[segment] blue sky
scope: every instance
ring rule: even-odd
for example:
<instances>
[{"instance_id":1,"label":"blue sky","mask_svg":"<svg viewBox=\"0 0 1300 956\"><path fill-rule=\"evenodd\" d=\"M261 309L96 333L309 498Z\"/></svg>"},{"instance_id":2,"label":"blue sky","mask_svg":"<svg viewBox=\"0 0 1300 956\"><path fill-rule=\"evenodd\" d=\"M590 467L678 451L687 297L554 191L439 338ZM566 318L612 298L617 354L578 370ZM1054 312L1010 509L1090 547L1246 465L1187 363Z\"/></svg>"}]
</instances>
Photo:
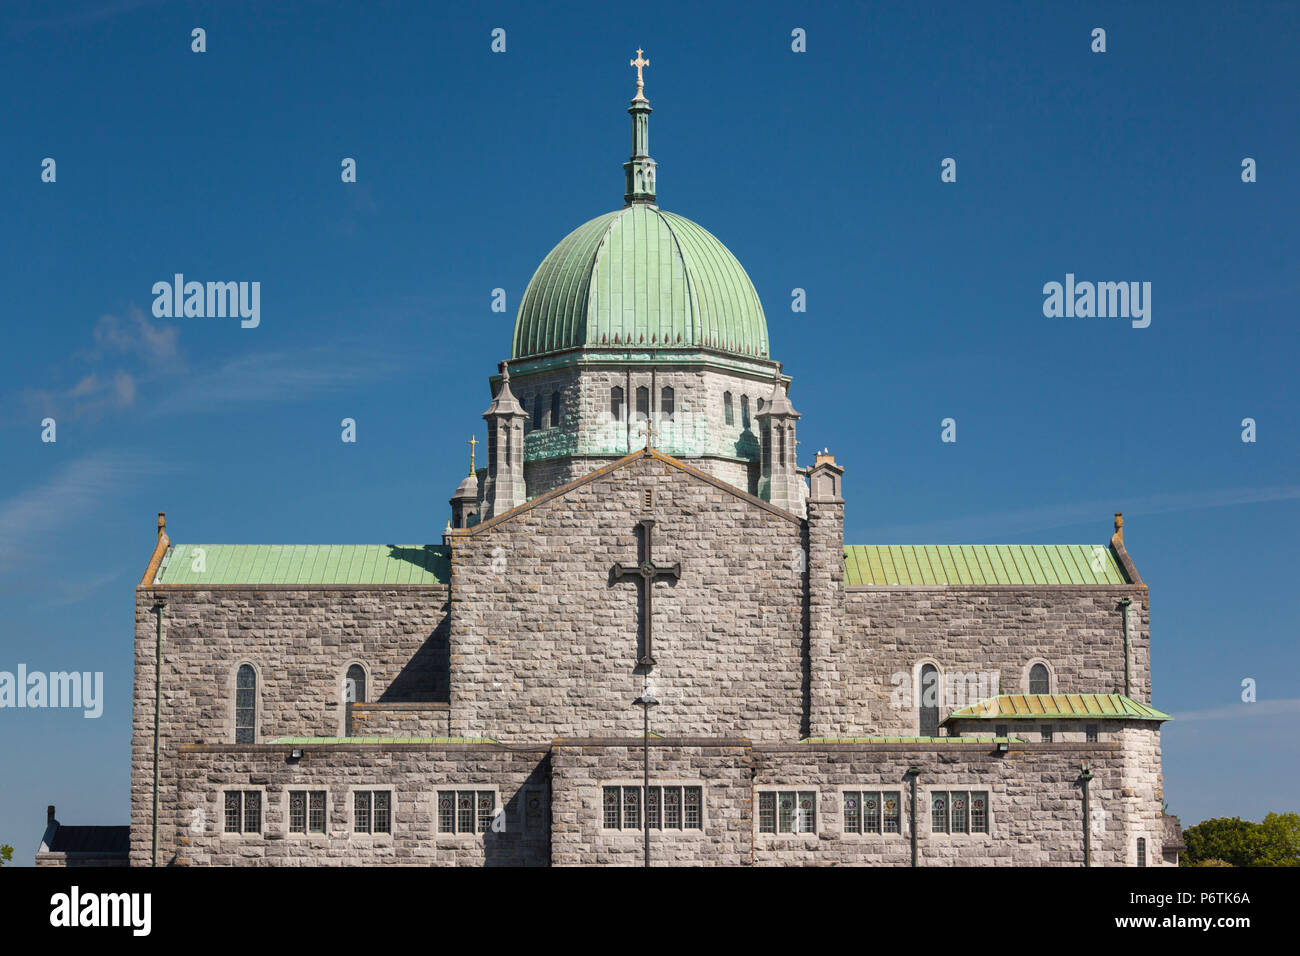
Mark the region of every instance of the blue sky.
<instances>
[{"instance_id":1,"label":"blue sky","mask_svg":"<svg viewBox=\"0 0 1300 956\"><path fill-rule=\"evenodd\" d=\"M104 671L107 701L98 721L71 711L0 711L0 837L28 862L51 802L66 823L127 823L134 588L150 555L160 509L175 540L271 543L437 541L489 397L487 377L508 354L514 309L538 261L574 226L621 205L635 49L643 47L661 206L705 225L746 265L766 308L773 354L793 377L804 454L827 446L844 466L849 543L1105 542L1114 510L1126 512L1126 542L1153 594L1154 705L1180 717L1163 734L1167 800L1184 821L1297 809L1300 701L1296 337L1300 8L1293 4L705 4L499 4L95 3L6 3L0 27L0 76L9 96L0 141L0 277L7 292L0 383L0 669ZM194 279L261 281L261 326L245 330L233 319L154 319L151 286L179 271ZM1042 286L1069 273L1083 280L1152 282L1152 323L1044 317ZM357 159L358 183L340 183L341 158ZM56 444L39 440L44 415L58 419ZM357 444L338 440L343 417L357 420ZM509 313L489 311L493 288L507 290ZM942 158L957 159L957 183L940 183ZM193 27L207 29L207 53L189 51ZM489 52L492 28L506 29L507 53ZM1092 28L1107 29L1107 53L1090 52ZM1240 702L1242 679L1258 681L1258 703ZM794 287L807 290L807 314L790 313ZM939 441L944 417L957 420L957 443ZM1241 182L1242 158L1257 160L1258 182ZM57 182L41 183L42 158L57 160ZM807 53L790 51L793 28L807 30ZM1240 441L1244 417L1257 420L1258 442Z\"/></svg>"}]
</instances>

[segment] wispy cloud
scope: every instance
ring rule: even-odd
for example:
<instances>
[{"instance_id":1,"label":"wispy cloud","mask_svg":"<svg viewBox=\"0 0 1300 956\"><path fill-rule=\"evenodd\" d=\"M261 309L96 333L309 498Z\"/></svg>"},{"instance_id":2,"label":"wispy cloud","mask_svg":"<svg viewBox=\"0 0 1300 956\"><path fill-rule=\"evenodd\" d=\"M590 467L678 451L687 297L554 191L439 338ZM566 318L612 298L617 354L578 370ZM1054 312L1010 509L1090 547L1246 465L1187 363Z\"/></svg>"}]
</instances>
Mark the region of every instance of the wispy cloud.
<instances>
[{"instance_id":1,"label":"wispy cloud","mask_svg":"<svg viewBox=\"0 0 1300 956\"><path fill-rule=\"evenodd\" d=\"M19 493L0 502L0 572L8 572L26 563L31 557L42 553L42 541L52 533L93 516L104 501L146 475L156 475L160 469L158 463L137 455L114 452L87 455L64 467L42 484Z\"/></svg>"},{"instance_id":2,"label":"wispy cloud","mask_svg":"<svg viewBox=\"0 0 1300 956\"><path fill-rule=\"evenodd\" d=\"M1014 510L917 523L867 529L864 534L874 540L886 541L980 540L992 535L1004 539L1015 535L1086 523L1101 523L1118 503L1114 499ZM1126 516L1170 513L1300 499L1300 484L1261 487L1184 492L1123 499L1120 503Z\"/></svg>"},{"instance_id":3,"label":"wispy cloud","mask_svg":"<svg viewBox=\"0 0 1300 956\"><path fill-rule=\"evenodd\" d=\"M1174 714L1175 719L1181 722L1207 720L1240 720L1292 715L1300 713L1300 698L1281 698L1283 699L1257 701L1253 703L1242 702L1227 706L1191 712Z\"/></svg>"},{"instance_id":4,"label":"wispy cloud","mask_svg":"<svg viewBox=\"0 0 1300 956\"><path fill-rule=\"evenodd\" d=\"M91 25L143 8L160 5L166 0L92 0L92 2L66 3L59 15L46 18L11 22L10 29L13 34L20 35L43 29L73 28Z\"/></svg>"}]
</instances>

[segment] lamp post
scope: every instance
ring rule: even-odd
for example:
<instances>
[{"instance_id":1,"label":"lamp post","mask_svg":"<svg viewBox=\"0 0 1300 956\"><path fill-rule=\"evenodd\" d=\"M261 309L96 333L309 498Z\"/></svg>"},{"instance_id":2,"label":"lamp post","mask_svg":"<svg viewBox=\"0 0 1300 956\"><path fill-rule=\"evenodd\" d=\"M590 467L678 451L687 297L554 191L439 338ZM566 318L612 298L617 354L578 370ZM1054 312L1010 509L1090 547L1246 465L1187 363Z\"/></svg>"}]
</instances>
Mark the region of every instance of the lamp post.
<instances>
[{"instance_id":1,"label":"lamp post","mask_svg":"<svg viewBox=\"0 0 1300 956\"><path fill-rule=\"evenodd\" d=\"M659 701L651 693L648 670L643 679L643 692L633 703L643 708L643 791L641 805L644 840L644 866L648 868L650 864L650 831L648 815L650 794L649 793L649 740L648 717L651 707L658 705Z\"/></svg>"},{"instance_id":2,"label":"lamp post","mask_svg":"<svg viewBox=\"0 0 1300 956\"><path fill-rule=\"evenodd\" d=\"M1084 828L1083 835L1084 867L1091 867L1091 826L1089 792L1089 785L1092 779L1091 764L1085 764L1081 766L1081 771L1078 779L1082 787L1083 807L1083 820Z\"/></svg>"}]
</instances>

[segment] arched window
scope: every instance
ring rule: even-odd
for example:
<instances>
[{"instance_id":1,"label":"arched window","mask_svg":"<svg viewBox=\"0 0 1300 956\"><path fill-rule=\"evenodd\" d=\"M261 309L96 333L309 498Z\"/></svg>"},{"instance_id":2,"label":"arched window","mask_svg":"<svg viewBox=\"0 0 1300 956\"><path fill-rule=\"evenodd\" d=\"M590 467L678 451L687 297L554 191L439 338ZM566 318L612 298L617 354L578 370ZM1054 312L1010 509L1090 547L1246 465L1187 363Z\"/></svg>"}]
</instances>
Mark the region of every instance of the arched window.
<instances>
[{"instance_id":1,"label":"arched window","mask_svg":"<svg viewBox=\"0 0 1300 956\"><path fill-rule=\"evenodd\" d=\"M924 664L920 671L919 734L924 737L939 737L939 701L940 677L938 669L933 664Z\"/></svg>"},{"instance_id":2,"label":"arched window","mask_svg":"<svg viewBox=\"0 0 1300 956\"><path fill-rule=\"evenodd\" d=\"M364 668L358 664L353 664L348 668L344 683L345 719L345 736L352 736L353 730L353 711L352 704L357 703L365 703L367 699L366 674Z\"/></svg>"},{"instance_id":3,"label":"arched window","mask_svg":"<svg viewBox=\"0 0 1300 956\"><path fill-rule=\"evenodd\" d=\"M551 394L551 407L549 427L558 427L561 422L561 393L557 391Z\"/></svg>"},{"instance_id":4,"label":"arched window","mask_svg":"<svg viewBox=\"0 0 1300 956\"><path fill-rule=\"evenodd\" d=\"M257 676L253 667L247 663L239 667L236 677L235 704L235 744L256 744L257 692Z\"/></svg>"},{"instance_id":5,"label":"arched window","mask_svg":"<svg viewBox=\"0 0 1300 956\"><path fill-rule=\"evenodd\" d=\"M615 422L619 422L623 421L623 412L625 401L623 388L616 386L611 389L610 398L610 411L611 417Z\"/></svg>"},{"instance_id":6,"label":"arched window","mask_svg":"<svg viewBox=\"0 0 1300 956\"><path fill-rule=\"evenodd\" d=\"M649 401L650 395L648 387L642 386L636 389L635 397L636 401L634 421L638 422L645 421L649 416Z\"/></svg>"},{"instance_id":7,"label":"arched window","mask_svg":"<svg viewBox=\"0 0 1300 956\"><path fill-rule=\"evenodd\" d=\"M660 416L662 421L672 421L675 408L675 390L670 386L665 386L661 391Z\"/></svg>"},{"instance_id":8,"label":"arched window","mask_svg":"<svg viewBox=\"0 0 1300 956\"><path fill-rule=\"evenodd\" d=\"M734 425L734 415L733 408L732 395L729 391L724 393L723 400L724 420L726 425Z\"/></svg>"},{"instance_id":9,"label":"arched window","mask_svg":"<svg viewBox=\"0 0 1300 956\"><path fill-rule=\"evenodd\" d=\"M747 431L750 427L750 410L748 397L742 394L741 399L741 407L742 429Z\"/></svg>"},{"instance_id":10,"label":"arched window","mask_svg":"<svg viewBox=\"0 0 1300 956\"><path fill-rule=\"evenodd\" d=\"M1050 694L1050 674L1045 664L1037 663L1031 667L1029 675L1029 694Z\"/></svg>"},{"instance_id":11,"label":"arched window","mask_svg":"<svg viewBox=\"0 0 1300 956\"><path fill-rule=\"evenodd\" d=\"M765 401L762 397L757 400L757 411L760 415L765 405Z\"/></svg>"},{"instance_id":12,"label":"arched window","mask_svg":"<svg viewBox=\"0 0 1300 956\"><path fill-rule=\"evenodd\" d=\"M533 404L532 429L537 430L543 428L543 417L544 413L543 398L540 393L535 396Z\"/></svg>"}]
</instances>

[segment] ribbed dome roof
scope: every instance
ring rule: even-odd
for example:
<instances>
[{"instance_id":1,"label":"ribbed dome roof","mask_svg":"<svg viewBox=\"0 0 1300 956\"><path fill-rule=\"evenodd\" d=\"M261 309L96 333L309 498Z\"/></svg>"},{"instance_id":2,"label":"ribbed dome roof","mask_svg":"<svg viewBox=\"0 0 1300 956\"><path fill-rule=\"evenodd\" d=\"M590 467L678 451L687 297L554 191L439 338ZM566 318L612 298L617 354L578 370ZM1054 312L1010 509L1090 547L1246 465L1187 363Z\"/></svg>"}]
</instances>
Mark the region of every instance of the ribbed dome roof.
<instances>
[{"instance_id":1,"label":"ribbed dome roof","mask_svg":"<svg viewBox=\"0 0 1300 956\"><path fill-rule=\"evenodd\" d=\"M590 221L571 232L544 258L525 291L516 320L512 356L517 359L578 347L708 348L763 358L768 356L768 335L762 307L753 285L740 263L720 241L696 223L643 202L636 202Z\"/></svg>"}]
</instances>

